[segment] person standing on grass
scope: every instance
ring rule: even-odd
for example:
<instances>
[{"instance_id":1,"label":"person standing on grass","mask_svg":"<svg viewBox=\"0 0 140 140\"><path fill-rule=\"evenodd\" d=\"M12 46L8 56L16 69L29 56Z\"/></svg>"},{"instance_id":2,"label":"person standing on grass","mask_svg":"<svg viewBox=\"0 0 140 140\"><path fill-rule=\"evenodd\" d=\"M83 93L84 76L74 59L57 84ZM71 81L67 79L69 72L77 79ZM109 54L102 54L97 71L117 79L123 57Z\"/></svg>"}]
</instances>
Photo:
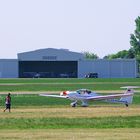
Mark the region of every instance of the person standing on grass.
<instances>
[{"instance_id":1,"label":"person standing on grass","mask_svg":"<svg viewBox=\"0 0 140 140\"><path fill-rule=\"evenodd\" d=\"M5 107L4 112L8 109L10 113L11 111L11 96L9 92L5 99Z\"/></svg>"}]
</instances>

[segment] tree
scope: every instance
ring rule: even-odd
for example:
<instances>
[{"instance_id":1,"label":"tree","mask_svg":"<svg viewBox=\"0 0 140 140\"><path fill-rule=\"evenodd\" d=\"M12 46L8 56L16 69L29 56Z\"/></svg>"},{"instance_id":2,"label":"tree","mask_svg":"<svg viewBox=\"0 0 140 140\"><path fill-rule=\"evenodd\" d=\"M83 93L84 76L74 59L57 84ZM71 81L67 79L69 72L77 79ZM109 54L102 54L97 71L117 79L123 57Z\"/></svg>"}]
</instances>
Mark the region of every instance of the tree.
<instances>
[{"instance_id":1,"label":"tree","mask_svg":"<svg viewBox=\"0 0 140 140\"><path fill-rule=\"evenodd\" d=\"M133 49L129 49L127 52L127 50L119 51L119 52L115 54L111 54L104 57L104 59L117 59L118 58L123 59L127 59L134 58Z\"/></svg>"},{"instance_id":2,"label":"tree","mask_svg":"<svg viewBox=\"0 0 140 140\"><path fill-rule=\"evenodd\" d=\"M130 34L130 43L132 47L127 51L128 50L119 51L118 53L105 56L104 58L106 59L110 59L123 58L121 59L126 58L136 58L137 62L138 60L139 66L140 68L140 18L138 15L138 19L137 17L135 21L136 27L135 31L134 29L134 34Z\"/></svg>"},{"instance_id":3,"label":"tree","mask_svg":"<svg viewBox=\"0 0 140 140\"><path fill-rule=\"evenodd\" d=\"M85 52L83 53L86 59L98 59L99 58L96 54L88 52Z\"/></svg>"},{"instance_id":4,"label":"tree","mask_svg":"<svg viewBox=\"0 0 140 140\"><path fill-rule=\"evenodd\" d=\"M130 43L132 47L134 54L135 57L138 63L138 71L140 74L140 18L138 15L138 19L137 17L135 21L136 27L135 31L134 29L134 34L131 34L130 37Z\"/></svg>"},{"instance_id":5,"label":"tree","mask_svg":"<svg viewBox=\"0 0 140 140\"><path fill-rule=\"evenodd\" d=\"M137 17L135 21L136 27L136 28L133 35L132 33L130 36L130 43L133 49L133 50L135 57L138 61L140 64L140 18L138 15L138 19Z\"/></svg>"},{"instance_id":6,"label":"tree","mask_svg":"<svg viewBox=\"0 0 140 140\"><path fill-rule=\"evenodd\" d=\"M131 47L128 51L127 58L135 58L135 52L134 48Z\"/></svg>"}]
</instances>

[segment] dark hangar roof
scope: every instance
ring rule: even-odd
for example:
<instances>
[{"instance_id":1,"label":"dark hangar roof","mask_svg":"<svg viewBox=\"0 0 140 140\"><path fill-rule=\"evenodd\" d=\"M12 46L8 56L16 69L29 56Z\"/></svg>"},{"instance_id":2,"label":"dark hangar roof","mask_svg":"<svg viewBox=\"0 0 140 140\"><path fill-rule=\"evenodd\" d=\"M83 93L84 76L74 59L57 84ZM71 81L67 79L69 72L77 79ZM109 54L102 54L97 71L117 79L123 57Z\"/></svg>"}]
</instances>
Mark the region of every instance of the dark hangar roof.
<instances>
[{"instance_id":1,"label":"dark hangar roof","mask_svg":"<svg viewBox=\"0 0 140 140\"><path fill-rule=\"evenodd\" d=\"M20 53L18 53L18 59L21 61L38 61L36 60L40 61L44 61L42 60L47 61L76 61L84 59L84 55L81 53L73 52L66 49L57 49L51 48L47 48L45 49L40 49L32 51Z\"/></svg>"}]
</instances>

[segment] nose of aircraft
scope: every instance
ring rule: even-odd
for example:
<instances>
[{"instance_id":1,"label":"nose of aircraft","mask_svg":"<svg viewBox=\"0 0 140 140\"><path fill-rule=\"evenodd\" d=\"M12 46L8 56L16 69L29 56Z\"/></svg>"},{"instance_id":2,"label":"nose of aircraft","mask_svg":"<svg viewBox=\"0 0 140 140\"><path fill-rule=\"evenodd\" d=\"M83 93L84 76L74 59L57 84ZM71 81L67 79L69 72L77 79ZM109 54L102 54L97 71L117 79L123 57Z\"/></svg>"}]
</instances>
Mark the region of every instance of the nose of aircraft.
<instances>
[{"instance_id":1,"label":"nose of aircraft","mask_svg":"<svg viewBox=\"0 0 140 140\"><path fill-rule=\"evenodd\" d=\"M64 91L60 93L60 96L66 96L68 93L68 91Z\"/></svg>"}]
</instances>

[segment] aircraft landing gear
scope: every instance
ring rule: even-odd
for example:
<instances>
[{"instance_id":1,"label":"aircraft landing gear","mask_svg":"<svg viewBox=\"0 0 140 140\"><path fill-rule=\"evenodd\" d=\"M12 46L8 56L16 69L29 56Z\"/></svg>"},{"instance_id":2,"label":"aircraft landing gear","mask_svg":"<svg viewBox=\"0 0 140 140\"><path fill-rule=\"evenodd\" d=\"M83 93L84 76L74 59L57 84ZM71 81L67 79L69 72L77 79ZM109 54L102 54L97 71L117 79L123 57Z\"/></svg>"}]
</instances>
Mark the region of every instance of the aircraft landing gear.
<instances>
[{"instance_id":1,"label":"aircraft landing gear","mask_svg":"<svg viewBox=\"0 0 140 140\"><path fill-rule=\"evenodd\" d=\"M70 104L72 107L76 107L77 106L77 102L77 101Z\"/></svg>"},{"instance_id":2,"label":"aircraft landing gear","mask_svg":"<svg viewBox=\"0 0 140 140\"><path fill-rule=\"evenodd\" d=\"M126 105L127 108L128 106L128 104L124 104Z\"/></svg>"}]
</instances>

